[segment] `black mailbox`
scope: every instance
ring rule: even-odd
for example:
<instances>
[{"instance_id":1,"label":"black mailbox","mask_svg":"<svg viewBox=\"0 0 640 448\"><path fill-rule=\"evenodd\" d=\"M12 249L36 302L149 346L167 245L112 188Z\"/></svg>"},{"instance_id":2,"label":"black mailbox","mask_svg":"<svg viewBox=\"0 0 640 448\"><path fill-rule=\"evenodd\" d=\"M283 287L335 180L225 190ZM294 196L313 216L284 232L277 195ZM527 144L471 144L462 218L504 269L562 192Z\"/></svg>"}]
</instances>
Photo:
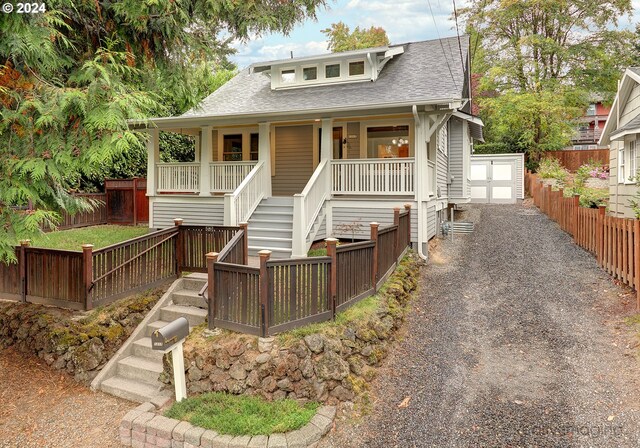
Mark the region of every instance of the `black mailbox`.
<instances>
[{"instance_id":1,"label":"black mailbox","mask_svg":"<svg viewBox=\"0 0 640 448\"><path fill-rule=\"evenodd\" d=\"M153 350L165 350L188 336L189 332L189 321L184 317L180 317L161 328L154 331L151 336L152 346Z\"/></svg>"}]
</instances>

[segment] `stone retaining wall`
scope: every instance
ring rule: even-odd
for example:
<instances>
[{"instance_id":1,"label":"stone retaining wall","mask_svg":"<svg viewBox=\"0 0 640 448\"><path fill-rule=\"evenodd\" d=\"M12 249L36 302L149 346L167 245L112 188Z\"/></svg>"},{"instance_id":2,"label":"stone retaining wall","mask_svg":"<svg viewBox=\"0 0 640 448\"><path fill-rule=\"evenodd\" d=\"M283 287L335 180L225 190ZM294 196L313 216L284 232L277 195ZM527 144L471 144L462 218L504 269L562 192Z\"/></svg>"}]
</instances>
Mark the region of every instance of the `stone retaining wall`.
<instances>
[{"instance_id":1,"label":"stone retaining wall","mask_svg":"<svg viewBox=\"0 0 640 448\"><path fill-rule=\"evenodd\" d=\"M24 353L37 355L53 368L65 371L80 382L89 383L126 340L161 296L162 290L154 291L118 301L101 310L96 310L90 313L82 313L30 303L0 302L0 349L12 346Z\"/></svg>"},{"instance_id":2,"label":"stone retaining wall","mask_svg":"<svg viewBox=\"0 0 640 448\"><path fill-rule=\"evenodd\" d=\"M303 338L289 338L293 342L281 342L281 337L258 343L258 338L234 333L225 334L211 341L196 332L185 343L185 366L188 394L198 394L210 391L222 391L230 393L259 395L269 400L287 397L300 400L314 400L329 404L354 400L357 395L375 375L374 367L386 357L391 341L404 319L406 305L417 285L420 259L415 255L410 253L385 285L377 312L367 319L342 325L332 325L328 330L308 335ZM169 358L165 355L165 370L160 379L169 386L173 379Z\"/></svg>"},{"instance_id":3,"label":"stone retaining wall","mask_svg":"<svg viewBox=\"0 0 640 448\"><path fill-rule=\"evenodd\" d=\"M126 414L121 423L119 431L121 443L125 446L130 446L136 448L200 448L301 448L313 445L325 434L329 431L336 413L336 407L326 406L319 408L316 414L307 425L297 430L279 434L251 436L239 436L221 435L214 431L196 427L187 422L168 418L155 413L156 407L150 403L144 403Z\"/></svg>"}]
</instances>

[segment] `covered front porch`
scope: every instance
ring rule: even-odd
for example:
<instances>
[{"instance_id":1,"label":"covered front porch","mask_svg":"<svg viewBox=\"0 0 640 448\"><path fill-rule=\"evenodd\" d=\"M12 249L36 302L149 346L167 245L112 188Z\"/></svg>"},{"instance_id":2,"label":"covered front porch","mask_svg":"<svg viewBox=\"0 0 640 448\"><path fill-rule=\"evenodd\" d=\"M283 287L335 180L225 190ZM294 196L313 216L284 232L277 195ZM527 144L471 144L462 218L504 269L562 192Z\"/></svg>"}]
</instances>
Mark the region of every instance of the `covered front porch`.
<instances>
[{"instance_id":1,"label":"covered front porch","mask_svg":"<svg viewBox=\"0 0 640 448\"><path fill-rule=\"evenodd\" d=\"M444 120L426 119L425 114L416 115L404 113L391 116L376 116L312 119L295 121L265 122L215 126L209 125L187 128L165 128L194 136L196 148L194 162L162 163L159 156L158 133L161 128L149 129L148 195L151 199L150 227L162 227L160 212L154 213L153 207L179 214L187 223L190 219L189 213L206 215L209 222L230 225L249 222L249 231L262 244L282 242L287 247L285 255L304 256L323 226L327 235L332 232L330 207L325 205L332 199L350 199L367 207L377 199L393 199L414 204L436 196L436 159L429 154L426 136L421 126L430 127L429 139ZM269 239L268 227L278 219L285 224ZM265 210L272 211L272 216L261 216ZM266 201L280 196L281 200Z\"/></svg>"}]
</instances>

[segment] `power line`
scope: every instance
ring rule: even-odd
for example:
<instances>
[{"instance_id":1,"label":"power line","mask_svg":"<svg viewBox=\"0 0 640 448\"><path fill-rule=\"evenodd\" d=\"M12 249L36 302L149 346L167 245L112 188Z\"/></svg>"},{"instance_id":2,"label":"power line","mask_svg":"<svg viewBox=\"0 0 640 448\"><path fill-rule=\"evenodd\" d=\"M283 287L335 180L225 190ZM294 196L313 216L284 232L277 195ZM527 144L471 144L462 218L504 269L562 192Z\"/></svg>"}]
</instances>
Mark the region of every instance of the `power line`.
<instances>
[{"instance_id":1,"label":"power line","mask_svg":"<svg viewBox=\"0 0 640 448\"><path fill-rule=\"evenodd\" d=\"M427 1L434 25L443 54L448 69L456 90L458 89L458 87L450 65L447 56L442 40L440 36L434 14L432 8L430 0Z\"/></svg>"},{"instance_id":2,"label":"power line","mask_svg":"<svg viewBox=\"0 0 640 448\"><path fill-rule=\"evenodd\" d=\"M464 69L465 65L463 56L462 52L460 36L458 22L458 18L456 5L455 0L452 0L453 4L454 16L455 21L457 38L460 55L461 64L463 72L464 74Z\"/></svg>"}]
</instances>

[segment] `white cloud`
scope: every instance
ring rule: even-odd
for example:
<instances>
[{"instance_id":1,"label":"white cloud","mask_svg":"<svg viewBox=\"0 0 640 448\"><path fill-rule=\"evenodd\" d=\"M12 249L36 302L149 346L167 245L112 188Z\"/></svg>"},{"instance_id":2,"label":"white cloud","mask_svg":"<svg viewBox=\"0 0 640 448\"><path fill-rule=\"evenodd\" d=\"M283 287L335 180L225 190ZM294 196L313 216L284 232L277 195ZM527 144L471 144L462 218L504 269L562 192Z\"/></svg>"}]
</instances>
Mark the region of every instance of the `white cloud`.
<instances>
[{"instance_id":1,"label":"white cloud","mask_svg":"<svg viewBox=\"0 0 640 448\"><path fill-rule=\"evenodd\" d=\"M246 44L234 44L239 51L232 59L237 63L240 68L245 67L253 63L290 58L293 51L293 57L300 57L326 53L329 51L327 49L328 41L312 41L304 43L294 42L289 42L274 44L268 44L265 39L257 39Z\"/></svg>"}]
</instances>

